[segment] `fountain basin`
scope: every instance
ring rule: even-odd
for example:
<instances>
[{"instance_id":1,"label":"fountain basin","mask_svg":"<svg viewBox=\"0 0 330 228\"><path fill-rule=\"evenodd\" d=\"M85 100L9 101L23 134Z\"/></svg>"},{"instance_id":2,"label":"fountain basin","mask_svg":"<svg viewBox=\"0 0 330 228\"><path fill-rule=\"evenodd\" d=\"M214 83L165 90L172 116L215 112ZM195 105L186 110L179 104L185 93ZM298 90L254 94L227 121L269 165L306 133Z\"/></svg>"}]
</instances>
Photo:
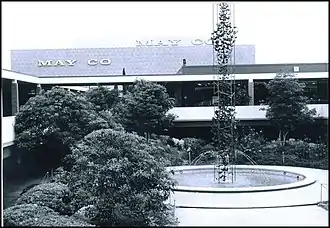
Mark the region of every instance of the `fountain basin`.
<instances>
[{"instance_id":1,"label":"fountain basin","mask_svg":"<svg viewBox=\"0 0 330 228\"><path fill-rule=\"evenodd\" d=\"M224 184L218 184L214 179L214 165L203 165L201 166L183 166L167 167L167 170L174 172L173 178L178 181L178 185L173 189L174 191L189 192L221 193L234 193L259 192L285 190L303 187L310 185L316 182L316 180L303 173L296 173L285 170L285 167L281 166L271 166L238 165L236 166L237 174L237 182L231 185L231 180ZM269 183L258 181L258 176L262 179L268 180ZM246 184L247 180L252 180L253 184ZM299 180L297 180L297 176L299 176ZM286 173L284 178L284 172Z\"/></svg>"}]
</instances>

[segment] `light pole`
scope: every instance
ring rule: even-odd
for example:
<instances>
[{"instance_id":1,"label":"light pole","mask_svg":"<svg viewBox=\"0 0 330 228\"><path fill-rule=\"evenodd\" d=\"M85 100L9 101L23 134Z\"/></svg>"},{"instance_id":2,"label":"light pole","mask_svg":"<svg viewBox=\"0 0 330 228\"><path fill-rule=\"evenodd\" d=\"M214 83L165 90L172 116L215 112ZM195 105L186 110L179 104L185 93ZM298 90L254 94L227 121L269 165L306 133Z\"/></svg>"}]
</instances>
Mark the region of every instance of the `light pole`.
<instances>
[{"instance_id":1,"label":"light pole","mask_svg":"<svg viewBox=\"0 0 330 228\"><path fill-rule=\"evenodd\" d=\"M284 150L282 153L282 160L284 166L284 160L285 162L284 155Z\"/></svg>"}]
</instances>

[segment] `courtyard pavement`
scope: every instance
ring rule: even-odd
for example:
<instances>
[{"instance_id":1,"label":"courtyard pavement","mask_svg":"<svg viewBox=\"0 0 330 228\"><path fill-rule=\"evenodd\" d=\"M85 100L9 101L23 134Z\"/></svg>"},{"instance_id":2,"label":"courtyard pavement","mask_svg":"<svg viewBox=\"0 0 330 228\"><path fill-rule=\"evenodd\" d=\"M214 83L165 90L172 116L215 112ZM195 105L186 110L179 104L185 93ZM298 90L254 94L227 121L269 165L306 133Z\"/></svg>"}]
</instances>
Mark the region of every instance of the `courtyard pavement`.
<instances>
[{"instance_id":1,"label":"courtyard pavement","mask_svg":"<svg viewBox=\"0 0 330 228\"><path fill-rule=\"evenodd\" d=\"M191 208L176 208L176 215L180 222L179 226L328 226L329 218L327 210L317 206L298 206L290 207L293 205L316 204L321 200L321 184L328 184L328 170L323 170L295 167L275 167L267 166L271 168L290 171L298 173L303 173L316 180L314 184L304 187L294 189L265 192L245 193L204 193L182 192L175 192L174 197L176 207L193 207ZM322 193L323 200L328 200L328 190L323 188ZM194 207L214 207L211 209L192 208ZM252 207L270 207L268 208L254 208Z\"/></svg>"}]
</instances>

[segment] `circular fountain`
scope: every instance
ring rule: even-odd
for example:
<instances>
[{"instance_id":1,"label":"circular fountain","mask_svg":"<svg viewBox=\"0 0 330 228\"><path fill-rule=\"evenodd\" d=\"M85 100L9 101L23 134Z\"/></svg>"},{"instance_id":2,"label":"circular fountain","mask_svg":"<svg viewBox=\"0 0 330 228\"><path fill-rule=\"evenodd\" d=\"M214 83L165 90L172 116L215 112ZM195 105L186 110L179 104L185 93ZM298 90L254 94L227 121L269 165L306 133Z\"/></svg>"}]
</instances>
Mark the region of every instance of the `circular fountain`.
<instances>
[{"instance_id":1,"label":"circular fountain","mask_svg":"<svg viewBox=\"0 0 330 228\"><path fill-rule=\"evenodd\" d=\"M252 165L236 165L230 164L230 160L228 154L221 156L217 156L215 165L195 165L189 166L167 167L173 178L177 181L177 185L174 191L195 192L234 193L272 191L297 188L314 184L316 180L303 173L298 173L290 171L281 166L260 166L251 158L242 152L240 152ZM196 159L197 162L200 159Z\"/></svg>"}]
</instances>

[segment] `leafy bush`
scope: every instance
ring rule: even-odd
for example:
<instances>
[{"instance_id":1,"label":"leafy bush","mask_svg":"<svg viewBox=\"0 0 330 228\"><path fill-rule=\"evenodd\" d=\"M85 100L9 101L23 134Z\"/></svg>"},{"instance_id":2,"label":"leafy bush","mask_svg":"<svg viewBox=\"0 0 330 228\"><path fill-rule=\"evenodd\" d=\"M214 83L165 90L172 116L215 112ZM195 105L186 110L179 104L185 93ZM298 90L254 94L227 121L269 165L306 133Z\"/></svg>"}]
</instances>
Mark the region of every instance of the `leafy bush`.
<instances>
[{"instance_id":1,"label":"leafy bush","mask_svg":"<svg viewBox=\"0 0 330 228\"><path fill-rule=\"evenodd\" d=\"M98 113L102 119L103 118L106 122L107 121L109 128L120 131L123 131L124 130L123 126L120 123L116 121L115 116L109 111L99 111Z\"/></svg>"},{"instance_id":2,"label":"leafy bush","mask_svg":"<svg viewBox=\"0 0 330 228\"><path fill-rule=\"evenodd\" d=\"M54 227L77 226L93 226L86 222L73 217L66 216L60 215L56 212L49 208L45 206L41 206L34 204L21 204L5 209L3 215L4 225L9 227L14 226L49 226Z\"/></svg>"},{"instance_id":3,"label":"leafy bush","mask_svg":"<svg viewBox=\"0 0 330 228\"><path fill-rule=\"evenodd\" d=\"M97 111L103 111L110 110L117 101L118 103L119 97L119 91L116 89L112 89L112 90L108 88L103 86L100 86L89 90L84 94L89 102L93 103Z\"/></svg>"},{"instance_id":4,"label":"leafy bush","mask_svg":"<svg viewBox=\"0 0 330 228\"><path fill-rule=\"evenodd\" d=\"M166 166L178 166L183 164L182 154L184 153L183 151L178 149L176 146L172 146L160 140L149 140L149 144L157 149L150 152L152 156L154 156L157 160L161 162Z\"/></svg>"},{"instance_id":5,"label":"leafy bush","mask_svg":"<svg viewBox=\"0 0 330 228\"><path fill-rule=\"evenodd\" d=\"M88 205L92 205L95 201L95 198L89 190L79 187L84 181L82 178L80 181L78 176L75 183L72 183L72 176L73 176L69 170L66 170L62 167L58 167L54 173L53 180L57 183L61 183L66 185L67 186L71 186L71 189L74 189L71 200L70 205L72 209L73 212L77 212L80 209ZM65 160L65 161L70 163L70 164L66 166L72 169L72 168L74 161L72 157L73 156L68 156Z\"/></svg>"},{"instance_id":6,"label":"leafy bush","mask_svg":"<svg viewBox=\"0 0 330 228\"><path fill-rule=\"evenodd\" d=\"M191 160L193 160L202 153L206 151L203 151L203 147L207 144L206 143L204 140L195 138L183 138L186 151L189 147L190 148L191 158Z\"/></svg>"},{"instance_id":7,"label":"leafy bush","mask_svg":"<svg viewBox=\"0 0 330 228\"><path fill-rule=\"evenodd\" d=\"M163 162L165 166L176 166L183 165L184 163L183 155L185 152L182 146L179 142L180 142L180 140L173 138L169 137L171 136L161 135L151 134L150 139L148 142L149 144L158 148L157 150L151 151L151 153L155 158L161 162Z\"/></svg>"},{"instance_id":8,"label":"leafy bush","mask_svg":"<svg viewBox=\"0 0 330 228\"><path fill-rule=\"evenodd\" d=\"M174 146L174 143L170 136L164 135L159 135L152 133L150 136L151 141L152 140L159 141L163 144L166 145Z\"/></svg>"},{"instance_id":9,"label":"leafy bush","mask_svg":"<svg viewBox=\"0 0 330 228\"><path fill-rule=\"evenodd\" d=\"M69 215L73 214L70 206L70 200L71 202L70 196L71 194L69 189L66 185L59 183L45 183L36 186L32 188L26 192L17 200L16 205L27 204L36 204L40 206L46 206L61 214Z\"/></svg>"},{"instance_id":10,"label":"leafy bush","mask_svg":"<svg viewBox=\"0 0 330 228\"><path fill-rule=\"evenodd\" d=\"M247 129L243 129L243 136L239 137L236 149L241 152L243 152L243 154L241 153L237 153L237 155L236 160L237 164L251 164L251 163L246 156L248 156L255 160L256 159L264 154L262 151L266 144L266 142L263 137L261 132L255 132L253 129L249 128Z\"/></svg>"},{"instance_id":11,"label":"leafy bush","mask_svg":"<svg viewBox=\"0 0 330 228\"><path fill-rule=\"evenodd\" d=\"M89 222L89 223L93 223L95 219L97 212L97 210L94 205L90 205L83 207L78 210L73 216L79 219Z\"/></svg>"},{"instance_id":12,"label":"leafy bush","mask_svg":"<svg viewBox=\"0 0 330 228\"><path fill-rule=\"evenodd\" d=\"M279 141L275 141L267 142L258 134L254 132L250 132L249 134L245 136L240 139L238 147L246 154L252 158L257 164L262 165L278 165L297 166L302 167L315 168L328 169L328 152L326 144L317 144L304 141L301 140L289 139L285 145ZM238 155L238 164L249 164L248 160L242 155ZM284 164L283 161L283 154L284 156Z\"/></svg>"},{"instance_id":13,"label":"leafy bush","mask_svg":"<svg viewBox=\"0 0 330 228\"><path fill-rule=\"evenodd\" d=\"M155 151L161 149L152 144L147 144L145 139L134 134L108 129L95 131L88 135L80 142L75 146L70 157L73 162L73 166L68 176L68 183L69 187L74 194L73 206L79 208L93 204L97 210L95 219L99 225L113 226L116 225L131 225L146 226L155 223L158 225L165 225L174 224L176 220L171 216L169 216L169 206L164 203L169 197L171 189L174 185L174 182L166 171L163 163L160 162L151 155Z\"/></svg>"}]
</instances>

